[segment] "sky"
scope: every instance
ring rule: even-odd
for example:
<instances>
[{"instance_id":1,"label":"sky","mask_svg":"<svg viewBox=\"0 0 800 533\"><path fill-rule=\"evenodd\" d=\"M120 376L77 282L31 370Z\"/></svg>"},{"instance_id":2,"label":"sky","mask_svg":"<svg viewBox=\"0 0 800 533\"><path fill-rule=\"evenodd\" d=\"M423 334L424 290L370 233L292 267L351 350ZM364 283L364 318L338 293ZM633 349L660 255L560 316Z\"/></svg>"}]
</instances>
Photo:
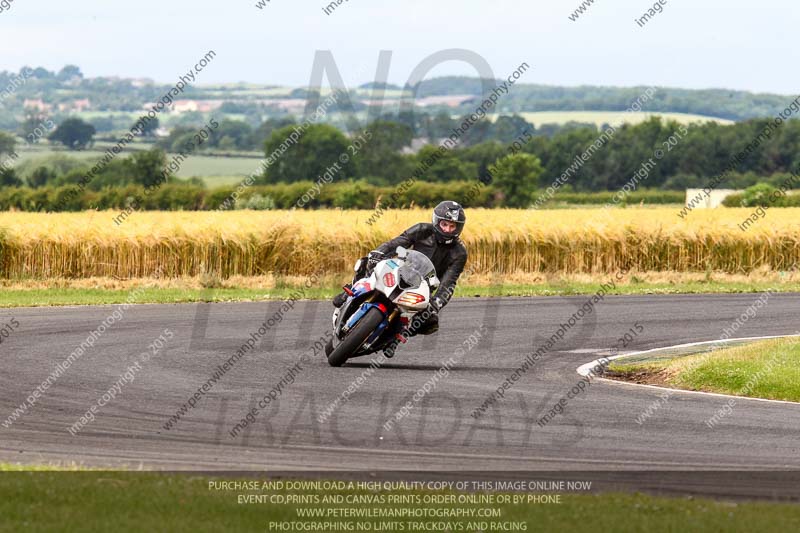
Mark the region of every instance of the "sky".
<instances>
[{"instance_id":1,"label":"sky","mask_svg":"<svg viewBox=\"0 0 800 533\"><path fill-rule=\"evenodd\" d=\"M525 61L532 67L520 82L553 85L655 86L735 89L793 95L800 93L800 69L793 67L800 51L793 39L800 19L800 5L791 0L690 0L662 0L661 12L641 27L636 21L656 3L650 0L596 0L573 22L569 17L583 0L535 1L509 0L346 0L329 15L322 10L331 0L265 0L262 10L256 7L257 0L236 0L228 3L197 0L114 2L95 0L14 0L0 14L0 70L18 71L24 64L58 70L66 64L77 64L87 76L145 77L170 84L211 49L218 55L197 79L198 84L245 82L308 87L316 53L330 50L348 87L374 80L380 50L392 51L388 81L403 86L423 59L446 49L465 49L483 58L497 77L506 77ZM433 68L427 76L475 75L475 68L462 61L448 61Z\"/></svg>"}]
</instances>

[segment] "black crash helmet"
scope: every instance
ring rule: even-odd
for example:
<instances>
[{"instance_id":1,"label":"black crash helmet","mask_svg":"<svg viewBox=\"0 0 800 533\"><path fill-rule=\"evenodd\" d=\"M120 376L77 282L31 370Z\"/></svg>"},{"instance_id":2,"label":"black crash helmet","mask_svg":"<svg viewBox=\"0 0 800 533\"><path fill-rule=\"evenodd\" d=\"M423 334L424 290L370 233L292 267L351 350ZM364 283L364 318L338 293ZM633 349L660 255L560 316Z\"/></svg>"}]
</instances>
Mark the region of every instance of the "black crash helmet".
<instances>
[{"instance_id":1,"label":"black crash helmet","mask_svg":"<svg viewBox=\"0 0 800 533\"><path fill-rule=\"evenodd\" d=\"M439 243L445 244L449 244L459 237L464 227L466 220L465 212L461 205L453 201L445 201L440 203L434 208L432 221L436 238ZM439 223L443 220L456 223L455 231L449 233L445 232L440 228Z\"/></svg>"}]
</instances>

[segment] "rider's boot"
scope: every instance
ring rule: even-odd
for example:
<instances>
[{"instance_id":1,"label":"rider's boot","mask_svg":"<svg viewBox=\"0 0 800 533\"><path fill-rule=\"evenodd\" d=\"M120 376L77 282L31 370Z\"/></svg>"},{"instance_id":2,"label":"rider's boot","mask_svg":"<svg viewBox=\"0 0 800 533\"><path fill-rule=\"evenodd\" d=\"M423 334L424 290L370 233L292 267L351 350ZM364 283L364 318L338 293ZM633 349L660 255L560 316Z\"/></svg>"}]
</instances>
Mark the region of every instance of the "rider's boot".
<instances>
[{"instance_id":1,"label":"rider's boot","mask_svg":"<svg viewBox=\"0 0 800 533\"><path fill-rule=\"evenodd\" d=\"M339 308L346 302L348 295L344 292L343 292L333 297L332 302L334 306L334 307Z\"/></svg>"},{"instance_id":2,"label":"rider's boot","mask_svg":"<svg viewBox=\"0 0 800 533\"><path fill-rule=\"evenodd\" d=\"M403 332L396 335L383 349L384 357L391 358L395 355L397 347L402 343L407 342L408 334L407 330Z\"/></svg>"},{"instance_id":3,"label":"rider's boot","mask_svg":"<svg viewBox=\"0 0 800 533\"><path fill-rule=\"evenodd\" d=\"M345 290L343 292L333 297L332 302L335 308L339 308L345 303L349 295ZM350 284L344 286L348 289L352 288Z\"/></svg>"},{"instance_id":4,"label":"rider's boot","mask_svg":"<svg viewBox=\"0 0 800 533\"><path fill-rule=\"evenodd\" d=\"M390 341L383 349L383 353L386 358L390 358L394 357L397 348L401 341L395 338Z\"/></svg>"}]
</instances>

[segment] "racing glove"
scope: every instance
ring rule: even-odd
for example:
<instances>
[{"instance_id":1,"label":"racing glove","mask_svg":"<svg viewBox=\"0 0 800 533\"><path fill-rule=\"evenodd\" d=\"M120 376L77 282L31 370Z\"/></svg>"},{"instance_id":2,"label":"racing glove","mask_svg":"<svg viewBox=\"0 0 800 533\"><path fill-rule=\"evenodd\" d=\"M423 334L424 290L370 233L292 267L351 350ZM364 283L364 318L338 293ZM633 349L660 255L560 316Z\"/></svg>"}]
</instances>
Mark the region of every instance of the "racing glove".
<instances>
[{"instance_id":1,"label":"racing glove","mask_svg":"<svg viewBox=\"0 0 800 533\"><path fill-rule=\"evenodd\" d=\"M440 310L444 307L445 303L443 299L439 297L434 297L431 301L428 307L428 312L432 315L438 315Z\"/></svg>"},{"instance_id":2,"label":"racing glove","mask_svg":"<svg viewBox=\"0 0 800 533\"><path fill-rule=\"evenodd\" d=\"M368 254L367 261L367 271L372 272L377 264L379 262L385 259L385 255L381 252L377 251L372 251Z\"/></svg>"}]
</instances>

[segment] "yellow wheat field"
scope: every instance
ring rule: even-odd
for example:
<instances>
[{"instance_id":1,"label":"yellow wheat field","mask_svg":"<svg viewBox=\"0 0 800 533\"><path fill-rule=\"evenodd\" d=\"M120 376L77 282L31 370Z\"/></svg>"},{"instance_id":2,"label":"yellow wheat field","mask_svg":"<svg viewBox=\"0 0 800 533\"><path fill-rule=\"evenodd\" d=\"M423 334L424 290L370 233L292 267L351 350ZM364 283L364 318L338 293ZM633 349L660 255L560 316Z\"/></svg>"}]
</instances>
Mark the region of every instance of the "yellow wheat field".
<instances>
[{"instance_id":1,"label":"yellow wheat field","mask_svg":"<svg viewBox=\"0 0 800 533\"><path fill-rule=\"evenodd\" d=\"M365 224L372 211L326 211L136 212L120 225L113 223L114 211L55 214L0 212L0 279L31 279L113 277L124 279L159 276L172 277L211 275L222 277L274 274L347 273L355 259L418 221L429 221L430 210L388 211L373 227ZM470 209L463 237L470 254L468 269L476 274L499 273L609 273L625 265L636 271L654 271L747 273L756 270L788 270L800 262L800 209L774 209L744 232L737 226L753 211L748 209L697 210L683 221L674 208L633 208L612 210L588 209L538 211Z\"/></svg>"}]
</instances>

